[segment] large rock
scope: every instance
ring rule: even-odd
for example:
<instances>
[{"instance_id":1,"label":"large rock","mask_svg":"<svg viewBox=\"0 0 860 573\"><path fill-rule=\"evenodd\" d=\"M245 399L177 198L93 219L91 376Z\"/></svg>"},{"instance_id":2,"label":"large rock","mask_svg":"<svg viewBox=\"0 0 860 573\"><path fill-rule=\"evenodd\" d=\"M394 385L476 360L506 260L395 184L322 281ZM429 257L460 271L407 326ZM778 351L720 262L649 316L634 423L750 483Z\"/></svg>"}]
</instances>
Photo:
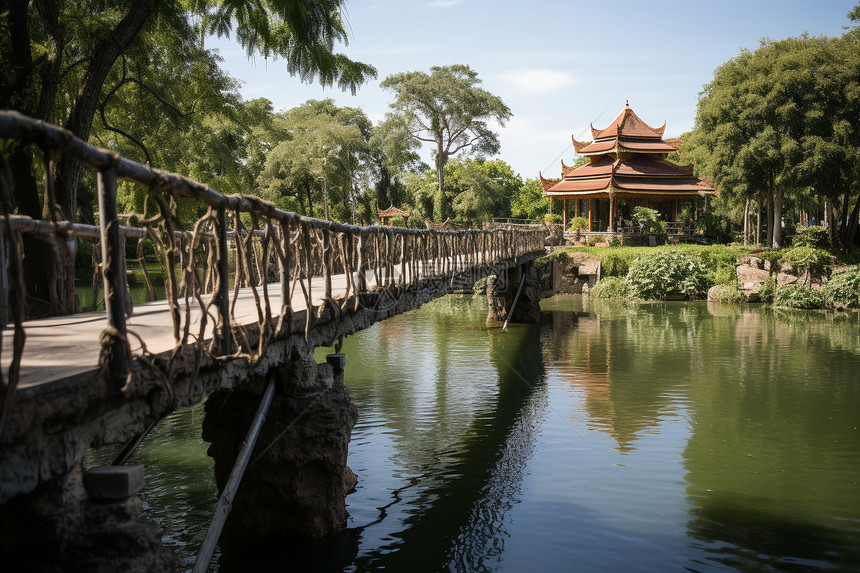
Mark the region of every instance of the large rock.
<instances>
[{"instance_id":1,"label":"large rock","mask_svg":"<svg viewBox=\"0 0 860 573\"><path fill-rule=\"evenodd\" d=\"M597 284L601 277L601 264L600 259L586 253L566 253L553 258L553 291L558 294L578 294L587 292Z\"/></svg>"},{"instance_id":2,"label":"large rock","mask_svg":"<svg viewBox=\"0 0 860 573\"><path fill-rule=\"evenodd\" d=\"M725 285L715 285L708 290L707 297L707 301L719 301L721 293L728 287Z\"/></svg>"},{"instance_id":3,"label":"large rock","mask_svg":"<svg viewBox=\"0 0 860 573\"><path fill-rule=\"evenodd\" d=\"M759 266L753 261L752 264L748 263L744 264L738 264L736 270L738 283L741 290L748 290L757 289L759 285L770 277L770 272L764 269L763 266ZM757 261L766 262L759 259ZM742 259L747 257L742 257Z\"/></svg>"}]
</instances>

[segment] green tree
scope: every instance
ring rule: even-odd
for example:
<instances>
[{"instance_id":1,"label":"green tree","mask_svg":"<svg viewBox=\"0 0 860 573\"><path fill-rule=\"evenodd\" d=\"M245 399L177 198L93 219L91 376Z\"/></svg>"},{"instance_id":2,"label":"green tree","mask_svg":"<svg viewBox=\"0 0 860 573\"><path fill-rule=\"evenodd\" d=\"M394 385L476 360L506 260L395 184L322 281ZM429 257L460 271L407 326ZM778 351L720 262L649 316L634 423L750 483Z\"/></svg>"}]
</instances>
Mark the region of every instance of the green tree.
<instances>
[{"instance_id":1,"label":"green tree","mask_svg":"<svg viewBox=\"0 0 860 573\"><path fill-rule=\"evenodd\" d=\"M286 209L309 215L317 215L355 221L358 215L360 184L368 169L371 123L360 109L350 107L338 108L330 98L322 101L311 100L276 117L280 132L285 136L279 141L275 141L266 156L256 181L262 194Z\"/></svg>"},{"instance_id":2,"label":"green tree","mask_svg":"<svg viewBox=\"0 0 860 573\"><path fill-rule=\"evenodd\" d=\"M90 138L94 118L105 100L117 97L116 85L107 83L113 77L158 96L158 91L144 81L143 75L165 51L198 49L207 33L233 37L251 54L283 58L289 71L305 80L316 78L324 85L335 85L352 90L377 72L374 68L333 52L336 43L348 40L342 18L342 0L302 0L295 2L264 0L250 4L219 0L201 0L191 3L149 0L123 0L110 5L89 0L74 2L44 0L37 2L9 2L0 13L0 58L10 66L0 77L0 107L17 110L33 117L60 125L85 141ZM17 145L10 152L10 166L16 191L16 206L19 212L37 218L42 212L32 150ZM74 221L78 215L81 168L77 161L61 156L54 168L57 216ZM68 288L55 311L61 313L74 311L73 292ZM40 262L45 258L31 251L26 259L31 271L52 271ZM53 271L57 277L72 276L68 262ZM27 280L30 287L46 289L47 280ZM149 50L139 49L134 59L131 52L149 42ZM54 213L54 205L48 205L45 215ZM187 102L172 104L181 111ZM33 294L47 299L45 291Z\"/></svg>"},{"instance_id":3,"label":"green tree","mask_svg":"<svg viewBox=\"0 0 860 573\"><path fill-rule=\"evenodd\" d=\"M401 205L408 199L405 182L406 173L420 173L427 170L427 166L420 158L418 151L421 142L411 137L401 116L389 116L374 127L370 142L372 170L378 205L384 209L391 205Z\"/></svg>"},{"instance_id":4,"label":"green tree","mask_svg":"<svg viewBox=\"0 0 860 573\"><path fill-rule=\"evenodd\" d=\"M511 111L500 98L481 88L478 74L467 65L433 66L429 75L423 72L412 72L397 74L387 77L380 85L394 92L396 99L391 105L395 115L400 116L402 122L411 137L418 141L432 143L435 147L434 159L438 188L434 199L433 216L440 220L450 215L450 205L445 196L445 175L444 168L450 158L461 151L473 152L480 157L497 153L500 147L498 136L488 127L488 121L494 120L502 125L511 118Z\"/></svg>"},{"instance_id":5,"label":"green tree","mask_svg":"<svg viewBox=\"0 0 860 573\"><path fill-rule=\"evenodd\" d=\"M842 223L839 227L845 243L853 236L860 207L860 196L849 214L850 199L857 188L859 136L856 118L860 112L860 42L855 28L840 38L804 36L777 41L765 40L755 52L745 51L716 70L713 81L705 87L699 102L696 124L694 153L700 161L697 167L710 174L721 191L721 199L737 203L756 199L767 207L768 246L781 246L784 207L791 205L812 207L816 202L842 206Z\"/></svg>"},{"instance_id":6,"label":"green tree","mask_svg":"<svg viewBox=\"0 0 860 573\"><path fill-rule=\"evenodd\" d=\"M542 220L548 211L548 202L547 198L543 193L543 187L541 183L538 179L530 178L525 180L523 184L514 194L512 198L511 209L512 216L530 219L537 219Z\"/></svg>"},{"instance_id":7,"label":"green tree","mask_svg":"<svg viewBox=\"0 0 860 573\"><path fill-rule=\"evenodd\" d=\"M469 226L491 220L495 217L509 217L511 200L523 185L521 178L503 160L488 160L468 157L452 159L444 168L446 200L452 205L451 215L460 226ZM415 173L407 177L407 190L417 220L429 219L433 211L433 206L438 190L438 183L435 170L428 170L422 178Z\"/></svg>"}]
</instances>

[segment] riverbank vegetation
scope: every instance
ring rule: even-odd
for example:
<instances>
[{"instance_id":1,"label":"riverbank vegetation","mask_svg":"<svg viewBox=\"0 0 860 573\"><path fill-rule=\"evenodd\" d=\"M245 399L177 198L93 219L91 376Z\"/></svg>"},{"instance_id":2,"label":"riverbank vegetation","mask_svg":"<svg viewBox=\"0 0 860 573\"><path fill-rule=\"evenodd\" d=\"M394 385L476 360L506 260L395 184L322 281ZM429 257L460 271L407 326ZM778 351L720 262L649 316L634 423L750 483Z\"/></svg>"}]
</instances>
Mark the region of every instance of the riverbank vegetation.
<instances>
[{"instance_id":1,"label":"riverbank vegetation","mask_svg":"<svg viewBox=\"0 0 860 573\"><path fill-rule=\"evenodd\" d=\"M631 247L609 248L576 247L557 250L553 257L564 258L575 252L582 252L600 259L602 278L589 294L600 299L631 301L704 298L712 286L723 286L715 296L722 303L745 303L748 297L741 291L736 267L745 255L752 255L767 262L771 274L757 287L757 301L785 308L810 309L832 308L837 309L860 308L860 265L846 266L846 262L856 262L860 252L854 251L847 255L809 246L755 251L747 247L720 245L675 245L656 247ZM802 282L778 285L776 278L780 271L792 272L796 276L807 277L808 285ZM813 286L810 277L830 275L823 286Z\"/></svg>"}]
</instances>

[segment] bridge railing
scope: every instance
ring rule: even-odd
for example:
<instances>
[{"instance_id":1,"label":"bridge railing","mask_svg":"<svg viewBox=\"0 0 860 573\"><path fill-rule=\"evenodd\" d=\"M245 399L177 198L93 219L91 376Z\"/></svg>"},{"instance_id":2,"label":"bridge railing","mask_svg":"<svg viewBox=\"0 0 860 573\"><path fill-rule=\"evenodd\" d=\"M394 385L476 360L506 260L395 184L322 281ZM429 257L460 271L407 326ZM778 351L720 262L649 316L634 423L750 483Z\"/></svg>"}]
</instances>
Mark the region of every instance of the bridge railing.
<instances>
[{"instance_id":1,"label":"bridge railing","mask_svg":"<svg viewBox=\"0 0 860 573\"><path fill-rule=\"evenodd\" d=\"M376 226L365 227L312 218L281 210L271 202L246 194L224 195L195 180L130 161L112 152L89 145L61 128L9 111L0 112L0 138L41 147L47 159L66 153L96 172L100 224L98 230L107 322L102 338L102 364L121 387L127 383L131 356L127 318L131 311L127 293L124 242L127 237L152 241L164 270L164 279L176 348L194 342L212 357L257 359L268 340L289 332L296 305L305 309L305 335L327 307L341 312L358 310L363 295L383 291L395 294L401 289L420 288L422 281L447 279L480 266L496 264L543 250L545 232L540 229L446 230L412 229ZM23 321L26 292L23 284L21 233L36 233L50 241L55 251L66 249L79 236L96 235L96 229L66 221L39 221L12 214L14 188L5 156L0 171L5 237L8 241L9 303L15 328L15 353L5 386L13 393L24 342ZM121 227L117 204L118 178L138 184L145 194L143 213L127 217L130 225ZM249 288L256 304L258 334L251 337L233 315L242 287ZM182 220L189 201L197 207L197 219ZM46 168L46 192L52 188L50 164ZM280 291L280 306L273 309L273 291ZM340 289L333 288L333 277L338 277Z\"/></svg>"}]
</instances>

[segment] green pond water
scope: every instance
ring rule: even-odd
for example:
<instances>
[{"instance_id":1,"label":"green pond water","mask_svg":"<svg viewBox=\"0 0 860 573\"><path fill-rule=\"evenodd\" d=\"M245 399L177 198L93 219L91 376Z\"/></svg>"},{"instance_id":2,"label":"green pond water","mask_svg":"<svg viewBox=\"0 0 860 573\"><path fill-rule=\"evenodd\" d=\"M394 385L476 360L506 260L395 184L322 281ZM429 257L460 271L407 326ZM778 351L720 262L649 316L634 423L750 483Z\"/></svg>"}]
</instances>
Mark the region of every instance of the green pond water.
<instances>
[{"instance_id":1,"label":"green pond water","mask_svg":"<svg viewBox=\"0 0 860 573\"><path fill-rule=\"evenodd\" d=\"M540 325L511 325L508 332L485 329L486 301L481 297L448 297L381 323L345 340L346 382L360 415L350 445L349 466L359 475L357 490L347 498L349 517L345 534L323 557L310 561L309 570L389 571L860 571L860 314L781 312L757 306L728 307L702 302L619 306L591 304L576 295L543 300ZM148 484L144 494L148 514L161 521L166 541L178 553L182 571L190 569L217 499L205 443L199 439L202 408L179 411L160 424L131 461L145 464ZM294 561L276 549L248 559L248 571L286 571Z\"/></svg>"}]
</instances>

